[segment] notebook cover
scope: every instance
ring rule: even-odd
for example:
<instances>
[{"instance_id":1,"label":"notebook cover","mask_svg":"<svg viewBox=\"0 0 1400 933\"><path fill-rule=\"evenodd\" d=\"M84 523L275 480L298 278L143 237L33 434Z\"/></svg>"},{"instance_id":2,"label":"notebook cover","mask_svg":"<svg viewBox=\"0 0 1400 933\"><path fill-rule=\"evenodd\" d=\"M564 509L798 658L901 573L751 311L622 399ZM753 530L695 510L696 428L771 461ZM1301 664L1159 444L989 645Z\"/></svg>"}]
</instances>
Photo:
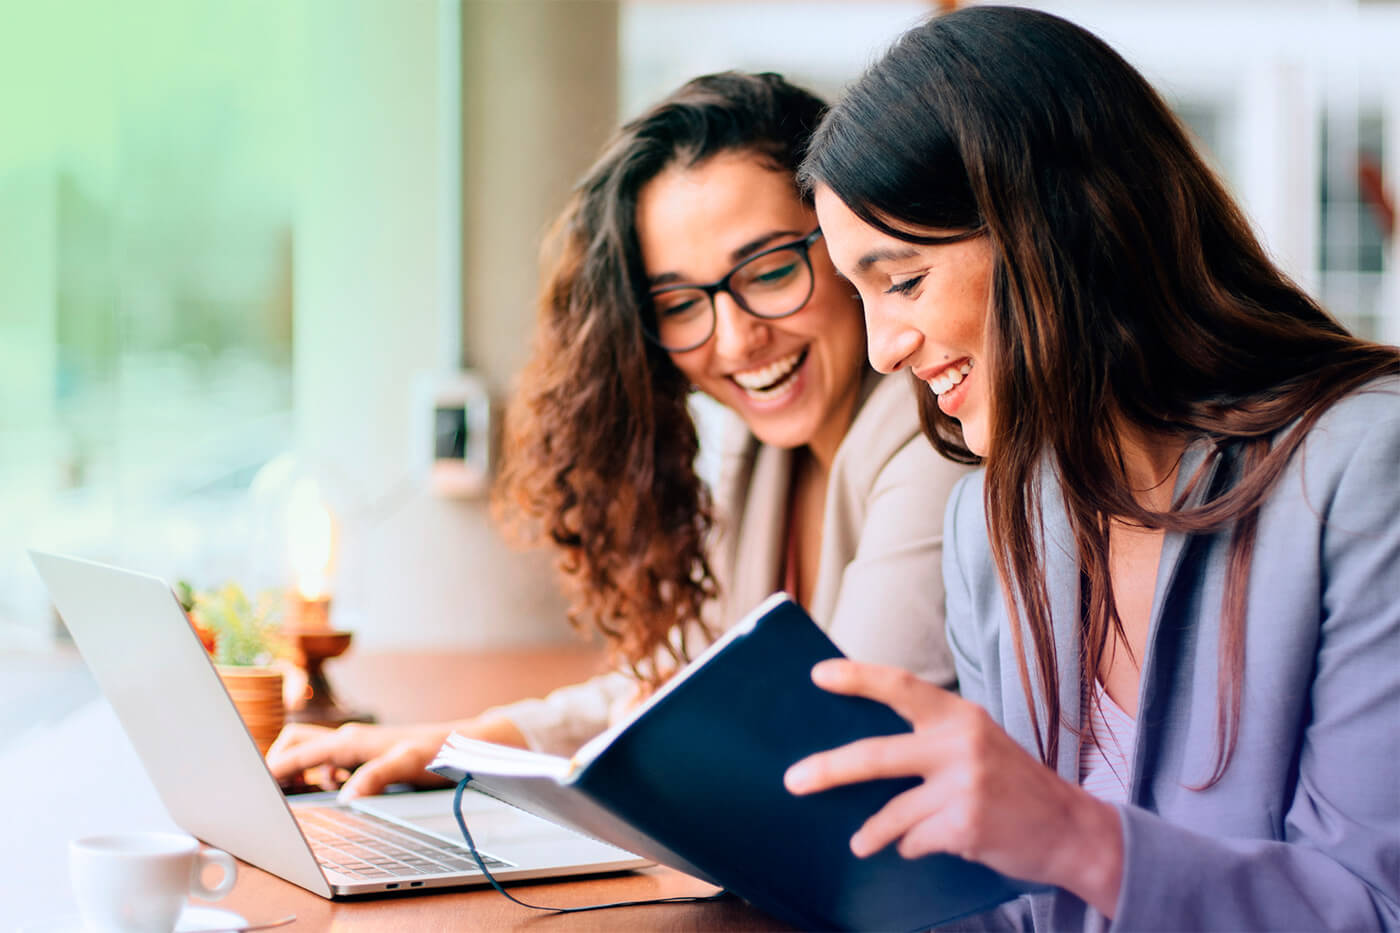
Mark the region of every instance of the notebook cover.
<instances>
[{"instance_id":1,"label":"notebook cover","mask_svg":"<svg viewBox=\"0 0 1400 933\"><path fill-rule=\"evenodd\" d=\"M870 736L908 732L911 726L888 707L866 699L826 693L810 681L813 664L842 654L798 605L786 599L771 605L750 631L738 635L641 714L573 777L575 786L761 910L801 928L919 930L988 908L1032 889L982 865L944 854L906 860L891 847L863 860L850 853L849 840L862 823L892 797L917 783L915 779L875 781L802 797L791 795L781 783L786 768L809 754Z\"/></svg>"}]
</instances>

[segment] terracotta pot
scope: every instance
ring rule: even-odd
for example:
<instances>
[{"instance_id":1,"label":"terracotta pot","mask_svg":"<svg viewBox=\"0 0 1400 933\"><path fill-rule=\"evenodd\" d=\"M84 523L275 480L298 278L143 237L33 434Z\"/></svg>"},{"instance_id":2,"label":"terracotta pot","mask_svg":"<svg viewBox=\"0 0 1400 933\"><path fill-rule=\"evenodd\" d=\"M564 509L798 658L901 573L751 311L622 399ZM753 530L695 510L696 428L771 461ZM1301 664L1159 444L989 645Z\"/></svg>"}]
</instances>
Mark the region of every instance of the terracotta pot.
<instances>
[{"instance_id":1,"label":"terracotta pot","mask_svg":"<svg viewBox=\"0 0 1400 933\"><path fill-rule=\"evenodd\" d=\"M215 666L244 723L261 752L265 754L283 727L286 721L283 691L283 670L271 667Z\"/></svg>"}]
</instances>

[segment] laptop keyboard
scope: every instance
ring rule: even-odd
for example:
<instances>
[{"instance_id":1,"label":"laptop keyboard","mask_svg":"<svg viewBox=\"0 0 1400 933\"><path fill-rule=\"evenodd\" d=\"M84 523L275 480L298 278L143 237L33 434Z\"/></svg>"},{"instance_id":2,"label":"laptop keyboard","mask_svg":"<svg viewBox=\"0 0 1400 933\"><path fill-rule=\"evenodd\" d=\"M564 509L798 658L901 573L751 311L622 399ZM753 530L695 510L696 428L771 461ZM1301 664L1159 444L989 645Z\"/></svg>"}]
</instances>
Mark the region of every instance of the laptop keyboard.
<instances>
[{"instance_id":1,"label":"laptop keyboard","mask_svg":"<svg viewBox=\"0 0 1400 933\"><path fill-rule=\"evenodd\" d=\"M409 878L466 871L479 872L475 860L463 849L391 822L357 811L331 807L300 807L294 811L318 861L324 868L355 879L372 880L401 877ZM488 869L507 868L510 864L483 853L481 857Z\"/></svg>"}]
</instances>

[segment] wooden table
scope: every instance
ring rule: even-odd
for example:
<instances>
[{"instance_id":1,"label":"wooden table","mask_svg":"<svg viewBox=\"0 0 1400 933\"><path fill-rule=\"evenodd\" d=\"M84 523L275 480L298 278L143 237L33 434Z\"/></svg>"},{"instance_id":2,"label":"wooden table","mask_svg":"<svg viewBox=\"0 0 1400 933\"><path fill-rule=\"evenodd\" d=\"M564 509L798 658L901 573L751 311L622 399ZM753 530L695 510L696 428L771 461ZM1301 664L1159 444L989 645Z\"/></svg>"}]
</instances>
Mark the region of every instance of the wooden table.
<instances>
[{"instance_id":1,"label":"wooden table","mask_svg":"<svg viewBox=\"0 0 1400 933\"><path fill-rule=\"evenodd\" d=\"M233 893L217 905L237 911L249 919L271 919L295 912L298 922L286 928L288 932L333 930L337 933L429 933L433 931L614 931L645 930L706 931L729 930L752 931L789 929L733 897L715 902L642 906L572 914L556 914L522 908L491 889L433 893L367 901L329 902L264 872L240 863L241 875ZM553 883L507 885L507 889L526 902L551 906L574 906L615 901L713 893L713 888L670 869L652 868L636 874Z\"/></svg>"},{"instance_id":2,"label":"wooden table","mask_svg":"<svg viewBox=\"0 0 1400 933\"><path fill-rule=\"evenodd\" d=\"M491 888L347 902L330 902L244 864L236 890L221 903L251 919L297 914L296 929L420 933L438 930L570 930L763 930L788 929L734 898L698 904L644 906L574 914L551 914L515 905ZM345 706L372 711L384 724L469 716L489 706L543 693L554 687L581 680L606 668L601 652L583 647L563 646L538 649L482 653L452 652L378 654L353 654L327 664L327 675ZM576 906L615 901L712 894L715 888L671 869L659 867L636 873L562 882L507 885L512 894L530 903L551 906Z\"/></svg>"},{"instance_id":3,"label":"wooden table","mask_svg":"<svg viewBox=\"0 0 1400 933\"><path fill-rule=\"evenodd\" d=\"M104 700L77 711L57 727L0 753L0 793L22 795L33 804L8 818L0 854L0 868L10 880L0 882L1 919L25 929L56 929L52 919L72 914L66 871L66 840L92 832L174 828ZM488 888L342 902L328 901L243 862L235 890L219 904L255 921L295 914L298 920L286 930L389 933L393 931L478 930L762 930L788 929L734 898L698 904L646 906L576 914L551 914L520 907ZM327 664L327 675L346 706L373 711L383 723L464 717L495 704L541 693L604 669L598 650L564 646L517 651L372 654L355 652ZM678 872L658 867L636 873L562 882L508 885L508 889L527 902L558 906L714 893L712 887ZM36 847L22 852L15 845L24 838Z\"/></svg>"}]
</instances>

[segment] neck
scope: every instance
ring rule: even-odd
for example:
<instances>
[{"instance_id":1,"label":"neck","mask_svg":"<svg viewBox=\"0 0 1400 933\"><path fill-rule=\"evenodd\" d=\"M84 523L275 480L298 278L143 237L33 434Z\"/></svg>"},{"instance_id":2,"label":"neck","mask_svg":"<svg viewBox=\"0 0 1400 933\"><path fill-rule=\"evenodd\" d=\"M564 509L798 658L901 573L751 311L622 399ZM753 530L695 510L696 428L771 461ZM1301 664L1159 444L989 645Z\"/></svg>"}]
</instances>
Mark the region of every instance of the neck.
<instances>
[{"instance_id":1,"label":"neck","mask_svg":"<svg viewBox=\"0 0 1400 933\"><path fill-rule=\"evenodd\" d=\"M794 486L815 481L824 483L829 473L830 461L819 457L810 444L796 449L792 451L792 478Z\"/></svg>"},{"instance_id":2,"label":"neck","mask_svg":"<svg viewBox=\"0 0 1400 933\"><path fill-rule=\"evenodd\" d=\"M862 394L864 383L863 379L857 378L854 387L845 393L838 406L811 438L805 446L805 450L815 462L811 465L823 476L828 474L838 450L852 424L858 401Z\"/></svg>"},{"instance_id":3,"label":"neck","mask_svg":"<svg viewBox=\"0 0 1400 933\"><path fill-rule=\"evenodd\" d=\"M1127 427L1119 431L1127 482L1139 504L1149 510L1163 512L1170 509L1174 492L1176 475L1185 445L1183 441L1158 434L1145 432L1132 427Z\"/></svg>"},{"instance_id":4,"label":"neck","mask_svg":"<svg viewBox=\"0 0 1400 933\"><path fill-rule=\"evenodd\" d=\"M812 466L824 475L829 471L841 442L849 425L849 419L844 419L839 432L827 431L822 433L828 435L835 434L835 437L818 435L812 438L809 443L796 451L800 455L805 455L805 459L812 461Z\"/></svg>"}]
</instances>

